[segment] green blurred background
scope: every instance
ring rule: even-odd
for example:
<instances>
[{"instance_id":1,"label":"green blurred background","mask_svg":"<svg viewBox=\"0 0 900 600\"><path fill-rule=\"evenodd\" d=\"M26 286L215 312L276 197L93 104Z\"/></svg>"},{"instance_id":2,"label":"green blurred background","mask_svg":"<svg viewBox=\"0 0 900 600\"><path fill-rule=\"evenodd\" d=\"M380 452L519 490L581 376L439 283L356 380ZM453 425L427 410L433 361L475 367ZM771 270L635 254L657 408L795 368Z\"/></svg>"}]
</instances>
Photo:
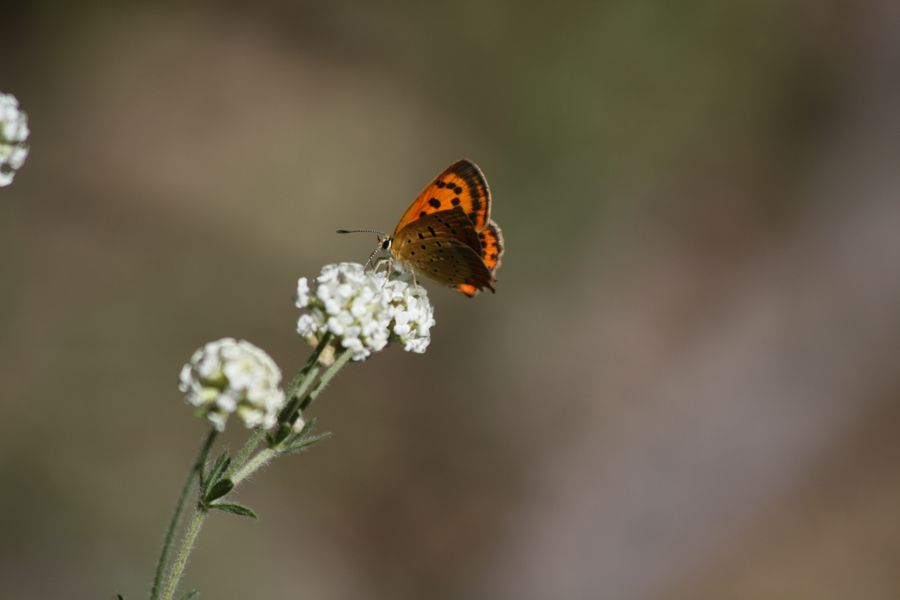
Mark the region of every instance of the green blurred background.
<instances>
[{"instance_id":1,"label":"green blurred background","mask_svg":"<svg viewBox=\"0 0 900 600\"><path fill-rule=\"evenodd\" d=\"M395 347L345 371L312 411L333 438L306 455L279 460L237 495L263 515L260 523L214 514L192 559L185 582L208 598L828 599L900 597L900 200L900 5L891 0L817 1L383 2L66 3L38 0L3 6L0 90L16 94L31 120L31 155L13 185L0 191L0 596L7 598L143 598L178 487L205 430L176 390L178 370L197 346L222 336L243 337L268 350L290 375L310 351L295 334L294 284L329 262L366 259L374 238L335 236L336 227L391 228L422 185L453 160L468 156L485 170L508 245L496 293L473 300L429 284L438 322L427 355L410 355ZM234 449L246 433L232 424L224 440Z\"/></svg>"}]
</instances>

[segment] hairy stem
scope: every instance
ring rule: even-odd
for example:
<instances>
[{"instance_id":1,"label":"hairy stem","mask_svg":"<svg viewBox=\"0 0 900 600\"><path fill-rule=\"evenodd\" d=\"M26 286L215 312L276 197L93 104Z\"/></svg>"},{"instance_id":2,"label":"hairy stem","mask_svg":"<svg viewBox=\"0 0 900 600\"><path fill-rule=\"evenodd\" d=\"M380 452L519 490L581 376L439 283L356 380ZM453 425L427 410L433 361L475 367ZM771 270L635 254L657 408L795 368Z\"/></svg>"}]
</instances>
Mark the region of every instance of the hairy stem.
<instances>
[{"instance_id":1,"label":"hairy stem","mask_svg":"<svg viewBox=\"0 0 900 600\"><path fill-rule=\"evenodd\" d=\"M327 370L321 377L315 389L300 402L300 411L306 410L311 404L321 393L334 377L349 360L352 355L352 350L345 350Z\"/></svg>"},{"instance_id":2,"label":"hairy stem","mask_svg":"<svg viewBox=\"0 0 900 600\"><path fill-rule=\"evenodd\" d=\"M192 550L202 525L207 515L207 511L198 506L193 515L186 530L182 544L174 562L161 600L172 600L184 571L188 558Z\"/></svg>"},{"instance_id":3,"label":"hairy stem","mask_svg":"<svg viewBox=\"0 0 900 600\"><path fill-rule=\"evenodd\" d=\"M246 478L258 469L266 464L279 453L277 448L265 448L245 464L231 476L231 481L237 486L239 482Z\"/></svg>"},{"instance_id":4,"label":"hairy stem","mask_svg":"<svg viewBox=\"0 0 900 600\"><path fill-rule=\"evenodd\" d=\"M285 419L292 412L296 409L301 399L314 381L319 371L318 360L322 352L326 348L332 337L330 333L325 333L303 367L287 386L286 391L288 403L281 413L281 417ZM266 430L258 428L253 433L232 461L224 477L237 483L236 473L240 472L256 449L266 436Z\"/></svg>"},{"instance_id":5,"label":"hairy stem","mask_svg":"<svg viewBox=\"0 0 900 600\"><path fill-rule=\"evenodd\" d=\"M323 374L314 389L304 397L300 405L301 411L306 409L351 358L353 352L347 349ZM231 479L235 486L241 481L269 462L281 452L282 447L276 446L261 451L255 456L240 467L232 474Z\"/></svg>"},{"instance_id":6,"label":"hairy stem","mask_svg":"<svg viewBox=\"0 0 900 600\"><path fill-rule=\"evenodd\" d=\"M158 600L161 582L168 562L174 537L182 516L186 500L192 486L194 479L202 470L210 450L218 433L216 429L212 428L203 443L183 485L171 520L168 527L156 569L150 595L151 600Z\"/></svg>"}]
</instances>

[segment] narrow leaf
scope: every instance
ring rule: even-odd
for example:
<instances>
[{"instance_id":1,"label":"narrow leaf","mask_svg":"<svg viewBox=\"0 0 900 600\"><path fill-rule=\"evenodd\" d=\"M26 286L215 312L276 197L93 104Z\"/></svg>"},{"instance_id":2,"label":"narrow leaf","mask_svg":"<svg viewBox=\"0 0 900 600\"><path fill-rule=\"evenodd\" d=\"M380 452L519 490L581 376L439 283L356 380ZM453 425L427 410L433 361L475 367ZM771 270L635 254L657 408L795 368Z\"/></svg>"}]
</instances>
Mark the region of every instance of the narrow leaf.
<instances>
[{"instance_id":1,"label":"narrow leaf","mask_svg":"<svg viewBox=\"0 0 900 600\"><path fill-rule=\"evenodd\" d=\"M217 482L213 484L209 490L205 495L203 500L207 504L229 493L234 487L232 480L225 478L227 479L221 479Z\"/></svg>"},{"instance_id":2,"label":"narrow leaf","mask_svg":"<svg viewBox=\"0 0 900 600\"><path fill-rule=\"evenodd\" d=\"M290 453L296 453L304 450L332 436L331 432L325 432L320 434L303 437L281 451L285 454Z\"/></svg>"},{"instance_id":3,"label":"narrow leaf","mask_svg":"<svg viewBox=\"0 0 900 600\"><path fill-rule=\"evenodd\" d=\"M249 518L258 519L257 515L253 510L246 506L235 503L214 503L208 507L212 509L216 509L231 513L240 516L251 517Z\"/></svg>"},{"instance_id":4,"label":"narrow leaf","mask_svg":"<svg viewBox=\"0 0 900 600\"><path fill-rule=\"evenodd\" d=\"M196 590L191 590L182 596L182 600L190 600L198 595L200 593Z\"/></svg>"},{"instance_id":5,"label":"narrow leaf","mask_svg":"<svg viewBox=\"0 0 900 600\"><path fill-rule=\"evenodd\" d=\"M231 461L226 449L215 461L205 479L204 489L204 497L208 494L212 486L218 482L222 474L228 467Z\"/></svg>"}]
</instances>

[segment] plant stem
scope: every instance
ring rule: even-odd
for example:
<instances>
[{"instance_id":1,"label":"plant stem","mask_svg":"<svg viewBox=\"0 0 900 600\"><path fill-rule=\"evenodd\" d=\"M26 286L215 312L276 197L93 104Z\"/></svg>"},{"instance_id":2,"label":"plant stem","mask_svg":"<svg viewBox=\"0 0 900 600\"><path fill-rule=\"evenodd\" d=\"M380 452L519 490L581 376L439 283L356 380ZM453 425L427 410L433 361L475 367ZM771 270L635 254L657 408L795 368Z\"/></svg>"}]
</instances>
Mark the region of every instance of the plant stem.
<instances>
[{"instance_id":1,"label":"plant stem","mask_svg":"<svg viewBox=\"0 0 900 600\"><path fill-rule=\"evenodd\" d=\"M288 401L292 400L295 397L301 396L300 387L310 379L308 375L318 363L319 358L321 354L330 342L333 336L330 332L326 332L321 339L303 367L286 388Z\"/></svg>"},{"instance_id":2,"label":"plant stem","mask_svg":"<svg viewBox=\"0 0 900 600\"><path fill-rule=\"evenodd\" d=\"M230 478L233 473L244 465L258 445L265 438L266 432L263 428L256 428L232 461L223 478Z\"/></svg>"},{"instance_id":3,"label":"plant stem","mask_svg":"<svg viewBox=\"0 0 900 600\"><path fill-rule=\"evenodd\" d=\"M321 377L315 389L301 401L300 410L304 412L311 404L325 388L344 365L348 362L352 355L352 350L345 350L327 370Z\"/></svg>"},{"instance_id":4,"label":"plant stem","mask_svg":"<svg viewBox=\"0 0 900 600\"><path fill-rule=\"evenodd\" d=\"M314 381L319 372L318 359L332 338L332 334L326 332L303 367L287 386L286 391L288 405L281 413L285 418L295 409L300 400ZM256 429L232 461L224 477L231 479L236 483L239 479L235 481L235 473L239 472L265 437L267 432L260 428Z\"/></svg>"},{"instance_id":5,"label":"plant stem","mask_svg":"<svg viewBox=\"0 0 900 600\"><path fill-rule=\"evenodd\" d=\"M207 515L207 511L198 506L195 510L184 536L181 547L171 570L162 599L163 600L172 600L195 542L201 527Z\"/></svg>"},{"instance_id":6,"label":"plant stem","mask_svg":"<svg viewBox=\"0 0 900 600\"><path fill-rule=\"evenodd\" d=\"M159 596L159 590L165 568L168 562L175 533L180 522L186 500L192 485L195 475L201 473L209 452L218 433L213 427L205 439L189 472L181 491L171 520L168 527L155 573L150 596L151 600L157 600Z\"/></svg>"},{"instance_id":7,"label":"plant stem","mask_svg":"<svg viewBox=\"0 0 900 600\"><path fill-rule=\"evenodd\" d=\"M266 464L281 452L281 446L275 446L261 451L255 456L240 467L232 474L231 479L235 486L244 479ZM352 351L346 350L323 374L314 390L304 397L300 405L301 411L306 409L336 375L352 356Z\"/></svg>"},{"instance_id":8,"label":"plant stem","mask_svg":"<svg viewBox=\"0 0 900 600\"><path fill-rule=\"evenodd\" d=\"M250 460L231 476L231 480L236 486L244 479L253 473L259 468L267 463L278 454L277 448L265 448Z\"/></svg>"}]
</instances>

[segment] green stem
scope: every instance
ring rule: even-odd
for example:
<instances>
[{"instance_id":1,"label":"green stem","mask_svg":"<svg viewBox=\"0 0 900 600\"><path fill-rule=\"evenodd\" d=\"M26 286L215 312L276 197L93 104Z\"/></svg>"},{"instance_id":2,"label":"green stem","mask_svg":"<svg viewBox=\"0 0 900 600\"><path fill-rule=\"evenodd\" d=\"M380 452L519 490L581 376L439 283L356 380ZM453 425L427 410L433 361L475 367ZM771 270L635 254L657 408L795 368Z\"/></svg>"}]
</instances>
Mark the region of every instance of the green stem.
<instances>
[{"instance_id":1,"label":"green stem","mask_svg":"<svg viewBox=\"0 0 900 600\"><path fill-rule=\"evenodd\" d=\"M151 600L158 600L160 587L165 569L168 562L174 536L183 513L185 503L193 482L195 475L201 472L218 432L214 427L210 431L200 449L195 460L190 469L179 496L174 513L170 521L156 569L150 595Z\"/></svg>"},{"instance_id":2,"label":"green stem","mask_svg":"<svg viewBox=\"0 0 900 600\"><path fill-rule=\"evenodd\" d=\"M162 599L163 600L172 600L195 542L207 514L205 509L198 507L195 511L185 533L182 544L171 570Z\"/></svg>"},{"instance_id":3,"label":"green stem","mask_svg":"<svg viewBox=\"0 0 900 600\"><path fill-rule=\"evenodd\" d=\"M330 332L326 332L323 336L299 373L295 376L286 389L287 397L289 401L298 396L303 396L300 392L300 387L309 380L308 375L317 366L320 355L328 345L333 337Z\"/></svg>"},{"instance_id":4,"label":"green stem","mask_svg":"<svg viewBox=\"0 0 900 600\"><path fill-rule=\"evenodd\" d=\"M326 371L321 377L315 389L300 402L300 407L301 412L306 410L311 404L325 388L344 365L348 362L352 355L352 350L345 350L337 359Z\"/></svg>"},{"instance_id":5,"label":"green stem","mask_svg":"<svg viewBox=\"0 0 900 600\"><path fill-rule=\"evenodd\" d=\"M230 478L236 487L239 482L246 478L266 464L280 453L282 446L276 446L261 451L235 471ZM300 405L300 411L305 410L325 388L352 356L352 351L346 350L325 372L320 379L314 390L304 397Z\"/></svg>"},{"instance_id":6,"label":"green stem","mask_svg":"<svg viewBox=\"0 0 900 600\"><path fill-rule=\"evenodd\" d=\"M277 448L266 448L262 450L245 464L231 476L231 480L236 487L241 481L266 464L279 453Z\"/></svg>"},{"instance_id":7,"label":"green stem","mask_svg":"<svg viewBox=\"0 0 900 600\"><path fill-rule=\"evenodd\" d=\"M325 333L303 367L287 386L287 392L288 404L281 414L285 418L295 410L300 400L314 381L319 372L318 359L332 338L330 333ZM245 465L252 454L266 436L266 431L259 427L253 433L232 461L224 477L231 479L236 483L235 476Z\"/></svg>"},{"instance_id":8,"label":"green stem","mask_svg":"<svg viewBox=\"0 0 900 600\"><path fill-rule=\"evenodd\" d=\"M253 452L265 437L266 432L262 427L255 429L244 445L232 461L223 478L231 478L232 474L246 463Z\"/></svg>"}]
</instances>

